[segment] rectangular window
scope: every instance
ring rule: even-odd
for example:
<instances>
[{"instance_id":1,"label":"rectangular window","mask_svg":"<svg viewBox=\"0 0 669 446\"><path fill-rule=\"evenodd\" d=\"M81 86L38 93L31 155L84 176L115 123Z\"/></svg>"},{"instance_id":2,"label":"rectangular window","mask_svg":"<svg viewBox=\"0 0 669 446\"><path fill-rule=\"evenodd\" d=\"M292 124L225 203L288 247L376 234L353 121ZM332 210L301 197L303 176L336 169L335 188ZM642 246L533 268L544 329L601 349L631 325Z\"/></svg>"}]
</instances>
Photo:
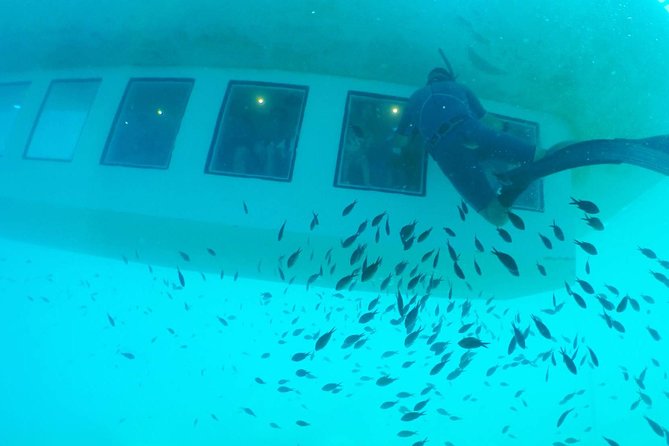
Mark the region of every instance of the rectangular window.
<instances>
[{"instance_id":1,"label":"rectangular window","mask_svg":"<svg viewBox=\"0 0 669 446\"><path fill-rule=\"evenodd\" d=\"M131 79L128 84L121 104L118 110L101 160L102 164L166 169L169 165L174 145L180 126L182 118L194 84L194 79Z\"/></svg>"},{"instance_id":2,"label":"rectangular window","mask_svg":"<svg viewBox=\"0 0 669 446\"><path fill-rule=\"evenodd\" d=\"M489 113L501 122L501 131L525 140L536 147L539 142L539 127L538 123L501 115ZM544 201L543 180L539 179L531 184L518 198L512 208L544 212ZM516 166L510 163L503 163L499 161L491 161L484 164L488 167L487 172L497 172L514 167ZM488 180L494 185L495 189L500 186L496 177L491 173L488 176ZM487 164L497 163L491 167Z\"/></svg>"},{"instance_id":3,"label":"rectangular window","mask_svg":"<svg viewBox=\"0 0 669 446\"><path fill-rule=\"evenodd\" d=\"M407 99L350 91L347 98L346 111L340 141L338 158L334 186L341 187L392 192L414 195L425 195L425 177L427 157L419 138L414 138L407 146L393 150L390 146L390 140L394 135L394 130L398 125L402 110L406 105Z\"/></svg>"},{"instance_id":4,"label":"rectangular window","mask_svg":"<svg viewBox=\"0 0 669 446\"><path fill-rule=\"evenodd\" d=\"M231 81L228 86L205 169L206 173L261 178L283 181L291 181L296 149L309 87L287 85Z\"/></svg>"},{"instance_id":5,"label":"rectangular window","mask_svg":"<svg viewBox=\"0 0 669 446\"><path fill-rule=\"evenodd\" d=\"M100 83L100 79L91 79L89 80L60 80L52 81L42 105L37 119L32 129L24 155L25 158L67 161L72 161L74 151L94 100Z\"/></svg>"},{"instance_id":6,"label":"rectangular window","mask_svg":"<svg viewBox=\"0 0 669 446\"><path fill-rule=\"evenodd\" d=\"M0 157L6 153L8 137L17 115L22 107L25 94L30 84L29 82L16 83L0 84Z\"/></svg>"}]
</instances>

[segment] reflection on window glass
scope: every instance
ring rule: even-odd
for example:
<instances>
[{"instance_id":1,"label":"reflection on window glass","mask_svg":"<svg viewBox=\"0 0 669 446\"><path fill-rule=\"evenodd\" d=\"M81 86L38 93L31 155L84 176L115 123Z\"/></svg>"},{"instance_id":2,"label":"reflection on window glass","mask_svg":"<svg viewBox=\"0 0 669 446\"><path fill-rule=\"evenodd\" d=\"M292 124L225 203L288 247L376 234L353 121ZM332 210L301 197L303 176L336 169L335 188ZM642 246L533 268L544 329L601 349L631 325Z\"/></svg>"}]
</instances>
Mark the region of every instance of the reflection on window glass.
<instances>
[{"instance_id":1,"label":"reflection on window glass","mask_svg":"<svg viewBox=\"0 0 669 446\"><path fill-rule=\"evenodd\" d=\"M208 159L206 171L210 173L273 179L287 181L291 179L297 142L308 91L307 87L250 83L234 81L229 84L228 88Z\"/></svg>"},{"instance_id":2,"label":"reflection on window glass","mask_svg":"<svg viewBox=\"0 0 669 446\"><path fill-rule=\"evenodd\" d=\"M407 99L353 92L349 92L347 100L346 115L340 145L336 176L335 186L387 191L418 195L424 195L426 156L419 139L412 140L407 146L393 151L390 142Z\"/></svg>"},{"instance_id":3,"label":"reflection on window glass","mask_svg":"<svg viewBox=\"0 0 669 446\"><path fill-rule=\"evenodd\" d=\"M7 139L16 117L22 106L25 93L30 84L27 82L23 83L0 84L0 157L6 152Z\"/></svg>"},{"instance_id":4,"label":"reflection on window glass","mask_svg":"<svg viewBox=\"0 0 669 446\"><path fill-rule=\"evenodd\" d=\"M101 162L107 164L142 167L164 168L168 167L175 141L188 100L194 83L193 79L131 79L128 85L122 102L116 116Z\"/></svg>"},{"instance_id":5,"label":"reflection on window glass","mask_svg":"<svg viewBox=\"0 0 669 446\"><path fill-rule=\"evenodd\" d=\"M526 140L536 147L539 143L538 139L539 127L537 123L491 113L497 120L500 126L500 130ZM543 181L540 179L531 184L519 197L513 205L514 208L543 212L544 208ZM494 160L489 160L484 163L486 172L489 172L488 179L495 188L501 186L493 173L505 170L515 166L515 164Z\"/></svg>"},{"instance_id":6,"label":"reflection on window glass","mask_svg":"<svg viewBox=\"0 0 669 446\"><path fill-rule=\"evenodd\" d=\"M41 110L30 137L25 155L26 158L59 160L68 161L72 159L76 145L88 115L99 86L101 80L61 80L52 82L42 105Z\"/></svg>"}]
</instances>

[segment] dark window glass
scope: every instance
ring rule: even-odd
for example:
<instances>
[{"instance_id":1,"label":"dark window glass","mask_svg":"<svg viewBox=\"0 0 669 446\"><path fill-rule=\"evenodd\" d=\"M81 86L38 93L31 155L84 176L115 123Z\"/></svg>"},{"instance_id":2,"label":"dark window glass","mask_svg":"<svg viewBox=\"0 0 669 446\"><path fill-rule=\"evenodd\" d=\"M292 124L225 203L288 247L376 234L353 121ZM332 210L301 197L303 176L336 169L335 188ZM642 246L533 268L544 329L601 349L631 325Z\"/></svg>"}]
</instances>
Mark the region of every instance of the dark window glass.
<instances>
[{"instance_id":1,"label":"dark window glass","mask_svg":"<svg viewBox=\"0 0 669 446\"><path fill-rule=\"evenodd\" d=\"M131 79L128 84L123 100L117 113L101 162L107 164L143 167L164 168L168 167L175 141L188 100L194 83L193 79Z\"/></svg>"},{"instance_id":2,"label":"dark window glass","mask_svg":"<svg viewBox=\"0 0 669 446\"><path fill-rule=\"evenodd\" d=\"M403 108L406 104L407 99L356 92L349 92L347 99L346 110L340 143L335 182L335 186L403 193L415 195L425 195L425 180L426 154L418 137L404 148L393 151L389 140L393 136Z\"/></svg>"},{"instance_id":3,"label":"dark window glass","mask_svg":"<svg viewBox=\"0 0 669 446\"><path fill-rule=\"evenodd\" d=\"M209 154L206 169L207 173L264 178L286 181L291 181L296 147L308 91L307 87L233 81L228 86L216 131Z\"/></svg>"},{"instance_id":4,"label":"dark window glass","mask_svg":"<svg viewBox=\"0 0 669 446\"><path fill-rule=\"evenodd\" d=\"M19 112L23 104L24 95L27 90L30 83L27 82L23 83L18 83L0 84L0 157L4 154L6 150L8 136L13 126L15 119Z\"/></svg>"},{"instance_id":5,"label":"dark window glass","mask_svg":"<svg viewBox=\"0 0 669 446\"><path fill-rule=\"evenodd\" d=\"M500 130L525 140L536 146L539 144L539 127L538 123L491 113L499 121L501 126ZM544 208L543 180L539 179L531 184L524 193L520 195L513 206L515 208L543 212ZM488 179L496 187L501 186L492 172L498 172L515 166L514 164L491 160L485 163L487 172L489 172Z\"/></svg>"},{"instance_id":6,"label":"dark window glass","mask_svg":"<svg viewBox=\"0 0 669 446\"><path fill-rule=\"evenodd\" d=\"M52 82L40 110L39 116L31 133L25 153L25 158L71 161L77 144L100 84L100 79L88 79L86 80L58 80Z\"/></svg>"}]
</instances>

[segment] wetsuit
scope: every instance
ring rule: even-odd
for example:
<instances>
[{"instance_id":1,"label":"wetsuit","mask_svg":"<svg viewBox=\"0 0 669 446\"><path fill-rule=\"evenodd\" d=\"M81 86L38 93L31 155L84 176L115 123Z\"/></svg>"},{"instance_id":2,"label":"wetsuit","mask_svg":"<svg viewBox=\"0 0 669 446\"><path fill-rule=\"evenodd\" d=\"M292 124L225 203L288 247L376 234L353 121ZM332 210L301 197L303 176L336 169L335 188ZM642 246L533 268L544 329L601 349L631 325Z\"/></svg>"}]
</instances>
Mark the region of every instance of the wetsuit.
<instances>
[{"instance_id":1,"label":"wetsuit","mask_svg":"<svg viewBox=\"0 0 669 446\"><path fill-rule=\"evenodd\" d=\"M453 81L443 81L431 83L412 94L396 131L401 135L410 136L417 132L422 136L427 150L463 198L477 211L484 209L497 196L496 189L488 179L483 162L490 160L498 160L521 165L532 160L534 156L535 147L521 139L486 126L479 120L487 113L480 102L472 92L465 86Z\"/></svg>"}]
</instances>

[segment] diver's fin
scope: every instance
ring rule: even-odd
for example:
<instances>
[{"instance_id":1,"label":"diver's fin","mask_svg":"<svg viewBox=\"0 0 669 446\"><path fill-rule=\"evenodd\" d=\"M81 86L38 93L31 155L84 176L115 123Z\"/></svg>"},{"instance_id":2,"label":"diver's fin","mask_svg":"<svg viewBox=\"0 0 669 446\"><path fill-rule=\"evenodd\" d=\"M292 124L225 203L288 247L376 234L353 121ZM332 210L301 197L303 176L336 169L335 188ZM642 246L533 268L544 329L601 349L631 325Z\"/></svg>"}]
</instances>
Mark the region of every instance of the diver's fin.
<instances>
[{"instance_id":1,"label":"diver's fin","mask_svg":"<svg viewBox=\"0 0 669 446\"><path fill-rule=\"evenodd\" d=\"M591 140L573 143L550 152L544 157L536 161L528 163L497 175L504 186L498 196L499 201L506 206L511 206L522 192L535 180L562 171L583 166L601 164L618 164L623 163L635 165L661 173L669 176L669 134L642 139L621 139Z\"/></svg>"}]
</instances>

